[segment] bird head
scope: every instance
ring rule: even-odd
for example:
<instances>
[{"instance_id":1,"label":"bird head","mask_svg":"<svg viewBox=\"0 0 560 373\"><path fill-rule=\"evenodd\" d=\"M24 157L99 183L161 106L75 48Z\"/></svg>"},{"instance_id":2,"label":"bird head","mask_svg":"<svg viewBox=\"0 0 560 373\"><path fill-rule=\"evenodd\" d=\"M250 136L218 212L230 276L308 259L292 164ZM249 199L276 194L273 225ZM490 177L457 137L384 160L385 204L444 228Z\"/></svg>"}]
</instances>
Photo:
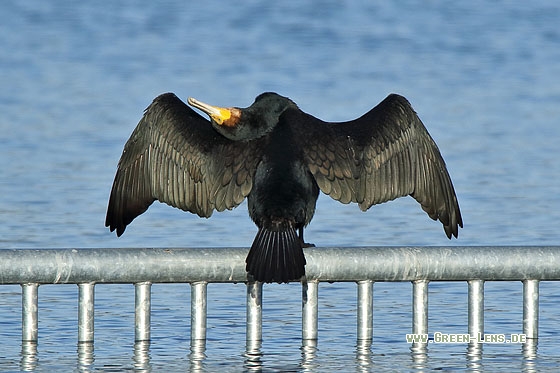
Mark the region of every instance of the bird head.
<instances>
[{"instance_id":1,"label":"bird head","mask_svg":"<svg viewBox=\"0 0 560 373\"><path fill-rule=\"evenodd\" d=\"M210 116L211 120L220 126L232 127L236 126L239 121L241 117L241 109L236 108L234 107L230 108L226 108L210 105L191 97L189 97L187 101L192 106L201 110Z\"/></svg>"},{"instance_id":2,"label":"bird head","mask_svg":"<svg viewBox=\"0 0 560 373\"><path fill-rule=\"evenodd\" d=\"M210 117L212 124L216 130L227 138L235 141L255 139L269 133L278 123L280 117L285 110L290 107L297 107L291 100L275 93L266 92L257 97L252 105L246 108L231 107L227 108L207 104L191 97L188 98L188 103L192 106L199 109L204 112Z\"/></svg>"}]
</instances>

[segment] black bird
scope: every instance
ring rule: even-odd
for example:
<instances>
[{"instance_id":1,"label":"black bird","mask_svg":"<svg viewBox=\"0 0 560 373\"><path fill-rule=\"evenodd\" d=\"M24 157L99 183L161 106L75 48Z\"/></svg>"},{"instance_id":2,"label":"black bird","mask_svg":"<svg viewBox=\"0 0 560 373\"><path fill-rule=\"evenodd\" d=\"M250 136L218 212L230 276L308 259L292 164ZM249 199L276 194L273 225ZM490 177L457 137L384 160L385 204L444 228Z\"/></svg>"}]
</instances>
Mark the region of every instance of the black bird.
<instances>
[{"instance_id":1,"label":"black bird","mask_svg":"<svg viewBox=\"0 0 560 373\"><path fill-rule=\"evenodd\" d=\"M246 259L246 269L255 281L280 283L299 279L305 275L305 258L302 248L310 245L304 242L303 231L314 215L319 190L342 203L356 202L363 211L374 205L408 195L414 197L431 218L440 220L448 238L458 235L458 228L463 226L457 198L444 161L435 143L408 101L402 96L392 94L363 116L348 122L328 123L303 112L292 100L274 93L263 93L247 108L223 108L206 104L192 98L187 99L189 104L209 115L210 123L170 92L154 99L124 147L111 192L105 224L120 236L133 219L144 212L156 200L207 218L216 210L234 209L247 197L249 214L259 229Z\"/></svg>"}]
</instances>

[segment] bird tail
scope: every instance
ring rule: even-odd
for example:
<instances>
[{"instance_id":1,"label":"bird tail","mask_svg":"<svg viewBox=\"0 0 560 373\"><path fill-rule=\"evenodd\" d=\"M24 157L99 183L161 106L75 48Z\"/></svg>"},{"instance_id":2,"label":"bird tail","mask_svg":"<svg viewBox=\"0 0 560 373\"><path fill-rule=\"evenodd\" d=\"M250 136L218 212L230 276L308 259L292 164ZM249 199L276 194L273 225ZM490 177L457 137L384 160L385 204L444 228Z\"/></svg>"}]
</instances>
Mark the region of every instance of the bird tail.
<instances>
[{"instance_id":1,"label":"bird tail","mask_svg":"<svg viewBox=\"0 0 560 373\"><path fill-rule=\"evenodd\" d=\"M288 228L285 230L272 230L265 228L260 228L254 240L246 260L246 270L257 281L269 283L274 282L282 283L294 280L298 280L305 275L305 266L306 262L303 250L303 245L294 228Z\"/></svg>"}]
</instances>

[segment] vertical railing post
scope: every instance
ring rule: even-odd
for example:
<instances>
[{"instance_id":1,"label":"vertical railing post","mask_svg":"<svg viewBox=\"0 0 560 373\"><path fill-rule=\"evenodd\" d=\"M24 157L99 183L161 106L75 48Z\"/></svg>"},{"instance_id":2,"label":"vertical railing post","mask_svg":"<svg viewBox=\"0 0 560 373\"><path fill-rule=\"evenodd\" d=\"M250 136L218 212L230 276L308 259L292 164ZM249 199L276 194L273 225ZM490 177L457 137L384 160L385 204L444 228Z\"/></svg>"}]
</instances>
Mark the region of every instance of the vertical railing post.
<instances>
[{"instance_id":1,"label":"vertical railing post","mask_svg":"<svg viewBox=\"0 0 560 373\"><path fill-rule=\"evenodd\" d=\"M261 349L262 343L262 296L263 282L248 282L246 285L247 289L246 308L246 336L245 367L247 371L260 371L262 367L262 363L261 359L262 355Z\"/></svg>"},{"instance_id":2,"label":"vertical railing post","mask_svg":"<svg viewBox=\"0 0 560 373\"><path fill-rule=\"evenodd\" d=\"M38 288L39 284L35 283L27 283L22 285L22 341L33 342L37 342L38 338Z\"/></svg>"},{"instance_id":3,"label":"vertical railing post","mask_svg":"<svg viewBox=\"0 0 560 373\"><path fill-rule=\"evenodd\" d=\"M94 283L82 283L78 285L79 292L78 299L78 343L94 342Z\"/></svg>"},{"instance_id":4,"label":"vertical railing post","mask_svg":"<svg viewBox=\"0 0 560 373\"><path fill-rule=\"evenodd\" d=\"M427 337L428 333L428 280L417 280L412 282L413 286L412 307L413 312L412 319L412 333L418 335L422 335L422 336L419 342L413 342L410 348L415 369L425 369L425 364L427 357L427 351L428 341Z\"/></svg>"},{"instance_id":5,"label":"vertical railing post","mask_svg":"<svg viewBox=\"0 0 560 373\"><path fill-rule=\"evenodd\" d=\"M253 342L262 340L262 292L263 282L248 282L247 285L246 323L246 340Z\"/></svg>"},{"instance_id":6,"label":"vertical railing post","mask_svg":"<svg viewBox=\"0 0 560 373\"><path fill-rule=\"evenodd\" d=\"M538 339L539 306L539 280L523 280L523 332L528 339Z\"/></svg>"},{"instance_id":7,"label":"vertical railing post","mask_svg":"<svg viewBox=\"0 0 560 373\"><path fill-rule=\"evenodd\" d=\"M412 334L428 334L428 280L419 280L413 282L413 317Z\"/></svg>"},{"instance_id":8,"label":"vertical railing post","mask_svg":"<svg viewBox=\"0 0 560 373\"><path fill-rule=\"evenodd\" d=\"M472 341L474 337L477 342L478 338L484 334L484 280L468 280L468 331Z\"/></svg>"},{"instance_id":9,"label":"vertical railing post","mask_svg":"<svg viewBox=\"0 0 560 373\"><path fill-rule=\"evenodd\" d=\"M196 282L191 284L191 341L206 340L207 318L207 282Z\"/></svg>"},{"instance_id":10,"label":"vertical railing post","mask_svg":"<svg viewBox=\"0 0 560 373\"><path fill-rule=\"evenodd\" d=\"M135 342L144 341L149 341L151 337L151 282L147 282L135 283Z\"/></svg>"},{"instance_id":11,"label":"vertical railing post","mask_svg":"<svg viewBox=\"0 0 560 373\"><path fill-rule=\"evenodd\" d=\"M318 281L307 281L302 283L302 340L316 340L318 335Z\"/></svg>"},{"instance_id":12,"label":"vertical railing post","mask_svg":"<svg viewBox=\"0 0 560 373\"><path fill-rule=\"evenodd\" d=\"M358 341L363 341L372 340L373 336L373 281L368 280L358 282L358 302L357 325L357 337Z\"/></svg>"}]
</instances>

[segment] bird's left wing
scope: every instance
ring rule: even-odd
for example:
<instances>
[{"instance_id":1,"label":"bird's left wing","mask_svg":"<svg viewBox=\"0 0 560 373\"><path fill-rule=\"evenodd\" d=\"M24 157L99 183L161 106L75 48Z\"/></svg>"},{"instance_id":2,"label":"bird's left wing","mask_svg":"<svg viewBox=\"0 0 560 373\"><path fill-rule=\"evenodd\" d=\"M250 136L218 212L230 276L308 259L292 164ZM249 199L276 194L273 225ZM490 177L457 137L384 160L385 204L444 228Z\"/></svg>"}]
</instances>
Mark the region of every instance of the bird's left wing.
<instances>
[{"instance_id":1,"label":"bird's left wing","mask_svg":"<svg viewBox=\"0 0 560 373\"><path fill-rule=\"evenodd\" d=\"M143 117L125 145L118 167L112 188L106 218L106 225L120 236L133 219L144 212L156 200L198 215L202 217L210 217L214 209L220 211L237 207L249 193L252 187L252 180L259 158L260 141L244 142L237 142L226 139L213 129L210 122L198 114L173 94L167 93L157 97L146 110Z\"/></svg>"},{"instance_id":2,"label":"bird's left wing","mask_svg":"<svg viewBox=\"0 0 560 373\"><path fill-rule=\"evenodd\" d=\"M356 202L364 212L373 205L385 202L400 197L410 195L416 199L431 218L440 220L448 237L457 236L459 227L463 224L456 195L444 161L435 143L407 100L401 96L393 94L360 118L349 122L333 123L324 122L299 110L291 110L283 115L294 133L294 138L303 153L305 160L319 187L324 193L343 203Z\"/></svg>"}]
</instances>

